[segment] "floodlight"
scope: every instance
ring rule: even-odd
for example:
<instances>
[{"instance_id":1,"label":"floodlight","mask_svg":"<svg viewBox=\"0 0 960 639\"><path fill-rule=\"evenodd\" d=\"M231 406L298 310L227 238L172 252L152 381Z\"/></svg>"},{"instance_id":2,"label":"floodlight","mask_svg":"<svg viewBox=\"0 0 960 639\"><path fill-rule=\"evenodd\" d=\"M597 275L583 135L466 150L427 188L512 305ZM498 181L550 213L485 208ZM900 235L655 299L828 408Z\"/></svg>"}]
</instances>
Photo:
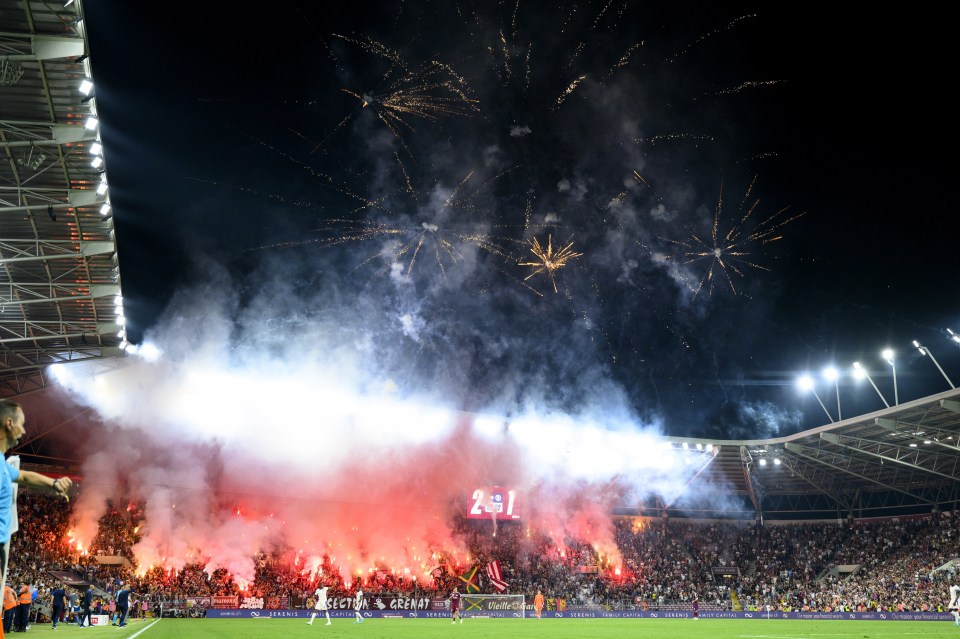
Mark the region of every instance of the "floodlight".
<instances>
[{"instance_id":1,"label":"floodlight","mask_svg":"<svg viewBox=\"0 0 960 639\"><path fill-rule=\"evenodd\" d=\"M103 158L99 156L96 156L91 163L91 166L96 169L99 169L103 164Z\"/></svg>"},{"instance_id":2,"label":"floodlight","mask_svg":"<svg viewBox=\"0 0 960 639\"><path fill-rule=\"evenodd\" d=\"M91 116L85 121L84 127L88 130L94 130L98 127L99 121L95 116Z\"/></svg>"},{"instance_id":3,"label":"floodlight","mask_svg":"<svg viewBox=\"0 0 960 639\"><path fill-rule=\"evenodd\" d=\"M88 79L84 79L79 86L79 91L84 95L89 95L93 88L93 83Z\"/></svg>"},{"instance_id":4,"label":"floodlight","mask_svg":"<svg viewBox=\"0 0 960 639\"><path fill-rule=\"evenodd\" d=\"M93 155L102 155L103 147L99 142L95 142L89 147L89 152Z\"/></svg>"},{"instance_id":5,"label":"floodlight","mask_svg":"<svg viewBox=\"0 0 960 639\"><path fill-rule=\"evenodd\" d=\"M936 359L928 348L920 344L917 340L913 340L913 344L920 352L923 356L929 356L938 369L941 374L952 389L956 388Z\"/></svg>"}]
</instances>

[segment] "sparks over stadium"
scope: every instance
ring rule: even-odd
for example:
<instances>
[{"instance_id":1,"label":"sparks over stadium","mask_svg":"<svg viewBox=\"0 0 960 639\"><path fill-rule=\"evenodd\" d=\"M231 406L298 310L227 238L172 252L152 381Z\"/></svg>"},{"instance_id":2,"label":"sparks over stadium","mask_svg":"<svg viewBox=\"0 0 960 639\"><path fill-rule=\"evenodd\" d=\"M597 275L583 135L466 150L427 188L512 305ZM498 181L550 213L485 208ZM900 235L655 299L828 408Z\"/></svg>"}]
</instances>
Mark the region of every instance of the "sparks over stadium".
<instances>
[{"instance_id":1,"label":"sparks over stadium","mask_svg":"<svg viewBox=\"0 0 960 639\"><path fill-rule=\"evenodd\" d=\"M52 622L127 625L109 609L130 606L131 626L164 637L154 618L205 617L219 635L214 617L274 618L285 637L318 625L381 623L403 616L418 637L486 617L531 637L552 618L607 617L620 637L635 618L713 619L752 623L757 619L956 621L960 483L960 359L952 298L940 289L957 274L953 251L899 252L914 234L875 228L885 216L848 195L897 189L896 180L868 189L850 173L868 159L822 148L857 125L815 122L816 109L786 110L811 90L786 49L779 14L715 6L692 12L627 2L397 2L378 7L281 7L258 14L258 33L239 47L226 34L248 33L247 17L192 6L196 20L161 24L141 6L0 1L4 48L0 55L0 225L0 388L26 415L7 409L8 479L70 476L69 502L42 491L12 490L0 522L9 530L7 584L39 591L12 629ZM903 295L902 272L930 260L939 276ZM930 180L908 194L917 220L937 205L919 206ZM866 265L840 258L861 244L877 248ZM802 170L805 164L826 172L834 156L844 161L842 178ZM880 260L894 236L900 260ZM160 93L145 77L174 80ZM79 593L81 611L57 604ZM925 247L949 234L924 233Z\"/></svg>"}]
</instances>

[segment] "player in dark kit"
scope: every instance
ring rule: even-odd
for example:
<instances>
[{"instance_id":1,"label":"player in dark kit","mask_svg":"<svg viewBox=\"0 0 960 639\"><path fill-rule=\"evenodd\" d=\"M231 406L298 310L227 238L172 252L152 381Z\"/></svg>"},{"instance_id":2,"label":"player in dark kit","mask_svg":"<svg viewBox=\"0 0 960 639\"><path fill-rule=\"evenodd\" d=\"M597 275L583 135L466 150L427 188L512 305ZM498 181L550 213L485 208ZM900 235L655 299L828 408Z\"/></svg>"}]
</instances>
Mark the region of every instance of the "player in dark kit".
<instances>
[{"instance_id":1,"label":"player in dark kit","mask_svg":"<svg viewBox=\"0 0 960 639\"><path fill-rule=\"evenodd\" d=\"M56 629L62 615L64 611L66 594L64 589L58 582L52 590L51 593L52 605L51 603L52 611L51 617L52 623L52 628Z\"/></svg>"},{"instance_id":2,"label":"player in dark kit","mask_svg":"<svg viewBox=\"0 0 960 639\"><path fill-rule=\"evenodd\" d=\"M117 592L116 599L117 610L119 614L118 621L114 624L119 627L123 627L127 625L126 622L129 610L129 598L132 592L131 588L127 585L123 585L122 589Z\"/></svg>"},{"instance_id":3,"label":"player in dark kit","mask_svg":"<svg viewBox=\"0 0 960 639\"><path fill-rule=\"evenodd\" d=\"M450 606L452 621L452 623L456 623L459 620L461 624L463 620L460 613L461 596L456 587L450 595Z\"/></svg>"}]
</instances>

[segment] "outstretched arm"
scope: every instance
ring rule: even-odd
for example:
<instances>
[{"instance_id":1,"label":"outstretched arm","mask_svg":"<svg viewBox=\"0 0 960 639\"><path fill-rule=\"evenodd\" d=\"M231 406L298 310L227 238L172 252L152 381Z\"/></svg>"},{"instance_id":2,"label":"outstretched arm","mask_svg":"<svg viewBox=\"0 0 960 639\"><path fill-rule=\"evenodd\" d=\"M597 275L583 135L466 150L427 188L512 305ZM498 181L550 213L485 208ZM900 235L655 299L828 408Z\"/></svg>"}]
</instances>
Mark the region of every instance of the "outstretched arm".
<instances>
[{"instance_id":1,"label":"outstretched arm","mask_svg":"<svg viewBox=\"0 0 960 639\"><path fill-rule=\"evenodd\" d=\"M54 478L32 471L20 470L16 483L34 488L43 489L68 498L69 494L69 490L73 482L69 477L65 477Z\"/></svg>"}]
</instances>

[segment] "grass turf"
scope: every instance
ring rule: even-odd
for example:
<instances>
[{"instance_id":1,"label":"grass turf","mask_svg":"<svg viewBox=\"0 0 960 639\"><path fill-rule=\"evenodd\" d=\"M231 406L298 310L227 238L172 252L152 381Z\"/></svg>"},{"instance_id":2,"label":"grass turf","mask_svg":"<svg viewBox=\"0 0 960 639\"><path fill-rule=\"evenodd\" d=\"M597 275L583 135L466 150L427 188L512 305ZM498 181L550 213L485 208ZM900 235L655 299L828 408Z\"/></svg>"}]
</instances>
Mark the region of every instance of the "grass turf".
<instances>
[{"instance_id":1,"label":"grass turf","mask_svg":"<svg viewBox=\"0 0 960 639\"><path fill-rule=\"evenodd\" d=\"M960 639L960 629L951 622L766 620L704 619L522 619L468 619L462 624L453 625L446 619L369 619L358 625L350 619L334 619L332 626L326 626L319 617L311 627L302 619L261 618L257 619L152 619L131 621L127 628L108 626L81 629L71 624L59 624L56 633L50 633L50 624L34 624L30 632L36 634L94 637L101 636L119 639L255 639L274 637L280 639L422 639L426 638L461 639L619 639L636 636L645 639L909 639Z\"/></svg>"}]
</instances>

